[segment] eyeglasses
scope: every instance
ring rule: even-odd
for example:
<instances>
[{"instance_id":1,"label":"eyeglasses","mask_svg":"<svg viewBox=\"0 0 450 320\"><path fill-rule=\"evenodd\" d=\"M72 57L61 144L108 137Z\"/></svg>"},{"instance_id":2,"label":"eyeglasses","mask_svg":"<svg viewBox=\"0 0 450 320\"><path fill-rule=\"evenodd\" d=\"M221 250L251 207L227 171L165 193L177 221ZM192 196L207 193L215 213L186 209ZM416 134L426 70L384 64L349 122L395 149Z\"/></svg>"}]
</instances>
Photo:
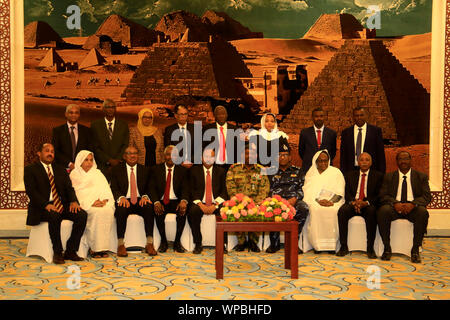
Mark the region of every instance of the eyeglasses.
<instances>
[{"instance_id":1,"label":"eyeglasses","mask_svg":"<svg viewBox=\"0 0 450 320\"><path fill-rule=\"evenodd\" d=\"M138 155L138 152L125 152L126 155Z\"/></svg>"}]
</instances>

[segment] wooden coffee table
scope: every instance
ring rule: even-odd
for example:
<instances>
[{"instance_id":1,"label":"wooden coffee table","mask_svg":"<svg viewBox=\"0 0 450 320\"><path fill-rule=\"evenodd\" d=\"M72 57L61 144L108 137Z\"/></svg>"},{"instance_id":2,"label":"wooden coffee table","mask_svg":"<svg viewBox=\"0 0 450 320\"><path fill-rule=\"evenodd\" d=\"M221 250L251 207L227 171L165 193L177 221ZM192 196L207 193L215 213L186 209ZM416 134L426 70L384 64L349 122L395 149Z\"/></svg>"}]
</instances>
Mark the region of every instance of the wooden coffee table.
<instances>
[{"instance_id":1,"label":"wooden coffee table","mask_svg":"<svg viewBox=\"0 0 450 320\"><path fill-rule=\"evenodd\" d=\"M223 279L224 240L224 232L265 232L272 231L285 232L285 269L291 269L291 279L298 279L298 221L280 222L224 222L217 216L216 229L216 246L215 257L216 279Z\"/></svg>"}]
</instances>

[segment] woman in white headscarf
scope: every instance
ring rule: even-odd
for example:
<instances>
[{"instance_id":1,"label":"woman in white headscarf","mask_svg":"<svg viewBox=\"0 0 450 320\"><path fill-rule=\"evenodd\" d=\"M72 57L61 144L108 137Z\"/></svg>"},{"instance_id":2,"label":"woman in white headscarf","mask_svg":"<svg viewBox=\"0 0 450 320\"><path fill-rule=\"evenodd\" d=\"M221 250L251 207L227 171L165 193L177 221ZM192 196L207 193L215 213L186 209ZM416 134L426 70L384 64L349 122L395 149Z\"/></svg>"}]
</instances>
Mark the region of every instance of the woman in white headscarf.
<instances>
[{"instance_id":1,"label":"woman in white headscarf","mask_svg":"<svg viewBox=\"0 0 450 320\"><path fill-rule=\"evenodd\" d=\"M82 150L77 155L75 162L75 168L70 174L71 181L81 208L89 214L85 231L92 258L99 258L108 256L107 252L110 247L110 236L113 231L114 213L115 209L114 198L109 185L105 177L97 167L92 151Z\"/></svg>"},{"instance_id":2,"label":"woman in white headscarf","mask_svg":"<svg viewBox=\"0 0 450 320\"><path fill-rule=\"evenodd\" d=\"M275 174L277 172L279 147L281 145L287 145L289 137L286 133L278 129L276 117L273 113L265 113L261 119L261 128L259 131L253 130L249 135L250 147L256 148L257 156L257 162L265 167L266 167L266 174L271 175Z\"/></svg>"},{"instance_id":3,"label":"woman in white headscarf","mask_svg":"<svg viewBox=\"0 0 450 320\"><path fill-rule=\"evenodd\" d=\"M313 158L311 167L306 174L303 188L304 194L304 201L309 205L310 214L306 223L306 229L309 241L315 251L336 251L337 242L339 238L338 221L337 213L339 209L345 201L344 197L345 193L345 180L340 170L334 167L330 166L330 156L326 149L317 152Z\"/></svg>"}]
</instances>

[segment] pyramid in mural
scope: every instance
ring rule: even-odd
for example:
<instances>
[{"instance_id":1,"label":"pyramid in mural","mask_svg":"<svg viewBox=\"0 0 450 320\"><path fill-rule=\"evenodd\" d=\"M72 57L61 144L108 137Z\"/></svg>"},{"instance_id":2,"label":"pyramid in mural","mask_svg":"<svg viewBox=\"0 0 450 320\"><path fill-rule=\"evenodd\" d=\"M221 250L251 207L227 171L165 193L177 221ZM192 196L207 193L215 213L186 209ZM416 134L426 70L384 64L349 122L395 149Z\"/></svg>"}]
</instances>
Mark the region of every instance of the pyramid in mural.
<instances>
[{"instance_id":1,"label":"pyramid in mural","mask_svg":"<svg viewBox=\"0 0 450 320\"><path fill-rule=\"evenodd\" d=\"M167 14L162 17L154 29L156 31L164 33L172 42L180 40L183 36L187 29L189 29L189 37L190 41L206 42L209 38L209 35L212 34L208 27L203 22L201 18L196 15L192 13L181 10L179 10Z\"/></svg>"},{"instance_id":2,"label":"pyramid in mural","mask_svg":"<svg viewBox=\"0 0 450 320\"><path fill-rule=\"evenodd\" d=\"M343 129L352 125L352 109L358 106L365 106L369 113L368 122L383 128L383 138L398 141L404 145L429 143L429 122L430 96L427 91L392 54L380 40L346 40L343 45L330 60L328 64L324 67L293 108L290 113L280 125L286 132L293 134L299 134L300 129L311 126L311 112L314 108L321 107L327 114L326 123L340 134Z\"/></svg>"},{"instance_id":3,"label":"pyramid in mural","mask_svg":"<svg viewBox=\"0 0 450 320\"><path fill-rule=\"evenodd\" d=\"M85 68L92 66L100 65L106 63L106 61L104 57L94 48L92 49L91 49L87 56L84 58L79 67L80 69Z\"/></svg>"},{"instance_id":4,"label":"pyramid in mural","mask_svg":"<svg viewBox=\"0 0 450 320\"><path fill-rule=\"evenodd\" d=\"M64 64L64 61L56 51L52 48L51 48L44 57L39 64L39 67L51 67L55 65L59 65Z\"/></svg>"},{"instance_id":5,"label":"pyramid in mural","mask_svg":"<svg viewBox=\"0 0 450 320\"><path fill-rule=\"evenodd\" d=\"M47 23L42 21L33 21L26 25L24 29L24 48L36 48L40 46L45 45L56 47L63 46L64 42L57 32Z\"/></svg>"},{"instance_id":6,"label":"pyramid in mural","mask_svg":"<svg viewBox=\"0 0 450 320\"><path fill-rule=\"evenodd\" d=\"M251 77L251 73L234 47L226 41L216 40L212 42L192 42L156 43L151 47L141 64L136 71L122 95L130 103L141 104L145 101L156 103L170 104L175 97L187 95L220 98L239 98L240 94L234 77Z\"/></svg>"},{"instance_id":7,"label":"pyramid in mural","mask_svg":"<svg viewBox=\"0 0 450 320\"><path fill-rule=\"evenodd\" d=\"M233 19L224 12L220 12L212 10L208 10L202 15L202 20L205 24L209 25L209 29L212 30L212 33L219 36L228 41L240 39L257 38L263 38L263 32L253 32L248 28L244 26L239 22Z\"/></svg>"},{"instance_id":8,"label":"pyramid in mural","mask_svg":"<svg viewBox=\"0 0 450 320\"><path fill-rule=\"evenodd\" d=\"M304 38L338 39L346 39L361 38L364 29L360 22L351 14L322 14L316 21L310 29L308 30L304 36Z\"/></svg>"}]
</instances>

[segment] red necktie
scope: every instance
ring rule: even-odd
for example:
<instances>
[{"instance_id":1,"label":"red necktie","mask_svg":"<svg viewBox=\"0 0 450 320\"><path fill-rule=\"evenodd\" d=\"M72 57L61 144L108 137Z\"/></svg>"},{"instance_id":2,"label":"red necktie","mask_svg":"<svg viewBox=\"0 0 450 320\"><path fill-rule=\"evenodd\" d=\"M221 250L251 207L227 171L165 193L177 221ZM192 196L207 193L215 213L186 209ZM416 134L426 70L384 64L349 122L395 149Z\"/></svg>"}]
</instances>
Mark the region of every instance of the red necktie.
<instances>
[{"instance_id":1,"label":"red necktie","mask_svg":"<svg viewBox=\"0 0 450 320\"><path fill-rule=\"evenodd\" d=\"M317 130L317 141L318 149L320 149L321 143L321 130Z\"/></svg>"},{"instance_id":2,"label":"red necktie","mask_svg":"<svg viewBox=\"0 0 450 320\"><path fill-rule=\"evenodd\" d=\"M56 208L58 213L62 213L63 209L63 207L58 194L56 188L54 180L54 176L52 174L50 170L50 166L47 166L48 171L48 175L51 188L51 191L53 199L53 204L54 204Z\"/></svg>"},{"instance_id":3,"label":"red necktie","mask_svg":"<svg viewBox=\"0 0 450 320\"><path fill-rule=\"evenodd\" d=\"M367 174L363 173L361 179L359 195L359 200L363 200L365 197L365 192L364 194L365 186L365 179L366 175Z\"/></svg>"},{"instance_id":4,"label":"red necktie","mask_svg":"<svg viewBox=\"0 0 450 320\"><path fill-rule=\"evenodd\" d=\"M220 127L221 136L220 149L220 160L222 163L225 162L225 153L226 143L224 134L223 127Z\"/></svg>"},{"instance_id":5,"label":"red necktie","mask_svg":"<svg viewBox=\"0 0 450 320\"><path fill-rule=\"evenodd\" d=\"M164 195L163 202L165 205L169 204L170 199L170 195L171 179L171 171L173 170L169 168L166 180L166 184L165 191Z\"/></svg>"},{"instance_id":6,"label":"red necktie","mask_svg":"<svg viewBox=\"0 0 450 320\"><path fill-rule=\"evenodd\" d=\"M212 183L211 179L210 170L207 170L206 183L206 189L205 202L207 206L211 206L212 204Z\"/></svg>"},{"instance_id":7,"label":"red necktie","mask_svg":"<svg viewBox=\"0 0 450 320\"><path fill-rule=\"evenodd\" d=\"M130 196L131 202L132 204L136 204L137 200L137 193L136 180L133 168L129 168L131 169L130 178Z\"/></svg>"}]
</instances>

